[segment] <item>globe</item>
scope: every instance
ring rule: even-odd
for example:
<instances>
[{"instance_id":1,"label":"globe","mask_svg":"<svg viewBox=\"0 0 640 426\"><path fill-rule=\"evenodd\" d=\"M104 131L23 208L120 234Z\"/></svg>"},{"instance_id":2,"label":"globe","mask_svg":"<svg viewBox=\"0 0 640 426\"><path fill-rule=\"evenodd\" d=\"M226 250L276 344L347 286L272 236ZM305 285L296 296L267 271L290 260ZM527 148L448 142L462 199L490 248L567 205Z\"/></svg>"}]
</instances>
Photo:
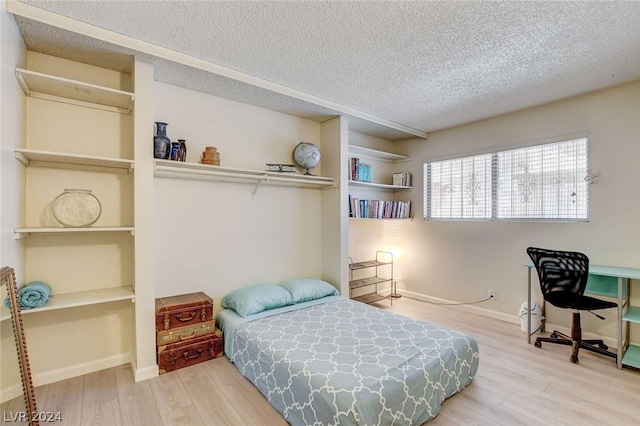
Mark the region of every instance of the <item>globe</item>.
<instances>
[{"instance_id":1,"label":"globe","mask_svg":"<svg viewBox=\"0 0 640 426\"><path fill-rule=\"evenodd\" d=\"M293 155L293 160L295 164L302 168L306 169L305 175L313 175L308 171L315 167L319 164L321 156L319 148L315 144L307 142L301 142L294 148Z\"/></svg>"}]
</instances>

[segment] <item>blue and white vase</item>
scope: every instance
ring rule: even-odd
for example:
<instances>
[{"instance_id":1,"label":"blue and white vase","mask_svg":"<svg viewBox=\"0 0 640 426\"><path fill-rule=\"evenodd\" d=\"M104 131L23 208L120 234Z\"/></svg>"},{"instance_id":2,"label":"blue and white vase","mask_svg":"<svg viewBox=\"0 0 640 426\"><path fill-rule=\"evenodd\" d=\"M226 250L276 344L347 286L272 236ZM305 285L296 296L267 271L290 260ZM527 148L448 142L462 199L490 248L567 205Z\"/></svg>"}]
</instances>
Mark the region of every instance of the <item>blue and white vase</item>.
<instances>
[{"instance_id":1,"label":"blue and white vase","mask_svg":"<svg viewBox=\"0 0 640 426\"><path fill-rule=\"evenodd\" d=\"M166 128L168 124L161 122L155 122L156 126L156 134L154 137L154 158L163 159L169 159L171 147L171 142L169 138L166 134Z\"/></svg>"}]
</instances>

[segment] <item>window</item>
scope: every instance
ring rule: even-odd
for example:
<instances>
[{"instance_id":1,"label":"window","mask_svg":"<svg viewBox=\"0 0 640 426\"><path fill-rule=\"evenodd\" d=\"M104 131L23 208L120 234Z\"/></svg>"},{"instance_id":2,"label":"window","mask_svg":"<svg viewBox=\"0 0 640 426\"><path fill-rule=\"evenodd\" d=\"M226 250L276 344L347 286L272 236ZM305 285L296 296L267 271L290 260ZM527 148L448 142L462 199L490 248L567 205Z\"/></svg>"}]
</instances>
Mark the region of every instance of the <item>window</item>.
<instances>
[{"instance_id":1,"label":"window","mask_svg":"<svg viewBox=\"0 0 640 426\"><path fill-rule=\"evenodd\" d=\"M585 180L588 166L588 139L585 137L510 150L500 151L479 155L424 163L424 220L445 219L480 220L516 220L587 221L588 215L589 183Z\"/></svg>"}]
</instances>

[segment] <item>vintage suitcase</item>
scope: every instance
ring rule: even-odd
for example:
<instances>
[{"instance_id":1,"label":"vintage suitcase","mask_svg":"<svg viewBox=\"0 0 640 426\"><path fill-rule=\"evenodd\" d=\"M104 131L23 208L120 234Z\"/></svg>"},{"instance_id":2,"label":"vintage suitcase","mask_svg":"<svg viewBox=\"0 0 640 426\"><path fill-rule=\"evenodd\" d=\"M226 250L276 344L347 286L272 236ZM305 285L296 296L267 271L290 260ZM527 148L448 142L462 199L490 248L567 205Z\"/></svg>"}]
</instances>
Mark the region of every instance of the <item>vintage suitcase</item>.
<instances>
[{"instance_id":1,"label":"vintage suitcase","mask_svg":"<svg viewBox=\"0 0 640 426\"><path fill-rule=\"evenodd\" d=\"M219 357L223 355L223 340L221 330L215 329L213 334L206 335L182 342L158 346L158 353L157 357L160 374L182 368Z\"/></svg>"},{"instance_id":2,"label":"vintage suitcase","mask_svg":"<svg viewBox=\"0 0 640 426\"><path fill-rule=\"evenodd\" d=\"M178 342L183 342L194 338L213 333L215 330L215 321L208 321L197 324L174 328L173 329L158 331L156 342L157 346L160 346Z\"/></svg>"},{"instance_id":3,"label":"vintage suitcase","mask_svg":"<svg viewBox=\"0 0 640 426\"><path fill-rule=\"evenodd\" d=\"M166 330L209 321L213 321L213 300L203 292L198 292L174 296L160 298L156 299L156 331Z\"/></svg>"}]
</instances>

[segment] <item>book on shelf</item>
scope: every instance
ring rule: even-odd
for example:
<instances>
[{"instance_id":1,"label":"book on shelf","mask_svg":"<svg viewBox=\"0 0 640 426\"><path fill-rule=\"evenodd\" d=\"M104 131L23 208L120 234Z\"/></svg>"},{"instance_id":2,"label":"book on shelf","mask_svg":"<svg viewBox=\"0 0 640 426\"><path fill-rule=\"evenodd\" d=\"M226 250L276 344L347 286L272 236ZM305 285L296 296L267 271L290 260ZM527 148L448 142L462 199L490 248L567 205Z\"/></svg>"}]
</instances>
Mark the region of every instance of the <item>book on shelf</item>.
<instances>
[{"instance_id":1,"label":"book on shelf","mask_svg":"<svg viewBox=\"0 0 640 426\"><path fill-rule=\"evenodd\" d=\"M364 200L349 196L349 217L356 218L387 219L403 219L411 217L411 201L399 201L377 200Z\"/></svg>"},{"instance_id":2,"label":"book on shelf","mask_svg":"<svg viewBox=\"0 0 640 426\"><path fill-rule=\"evenodd\" d=\"M371 182L371 168L370 164L362 163L359 158L351 157L349 160L349 180L365 182Z\"/></svg>"},{"instance_id":3,"label":"book on shelf","mask_svg":"<svg viewBox=\"0 0 640 426\"><path fill-rule=\"evenodd\" d=\"M349 216L350 218L354 218L357 217L356 205L357 203L357 198L352 198L349 194L349 205L350 203L349 212Z\"/></svg>"},{"instance_id":4,"label":"book on shelf","mask_svg":"<svg viewBox=\"0 0 640 426\"><path fill-rule=\"evenodd\" d=\"M393 185L396 186L412 186L412 174L409 172L396 172L394 173L393 174Z\"/></svg>"}]
</instances>

